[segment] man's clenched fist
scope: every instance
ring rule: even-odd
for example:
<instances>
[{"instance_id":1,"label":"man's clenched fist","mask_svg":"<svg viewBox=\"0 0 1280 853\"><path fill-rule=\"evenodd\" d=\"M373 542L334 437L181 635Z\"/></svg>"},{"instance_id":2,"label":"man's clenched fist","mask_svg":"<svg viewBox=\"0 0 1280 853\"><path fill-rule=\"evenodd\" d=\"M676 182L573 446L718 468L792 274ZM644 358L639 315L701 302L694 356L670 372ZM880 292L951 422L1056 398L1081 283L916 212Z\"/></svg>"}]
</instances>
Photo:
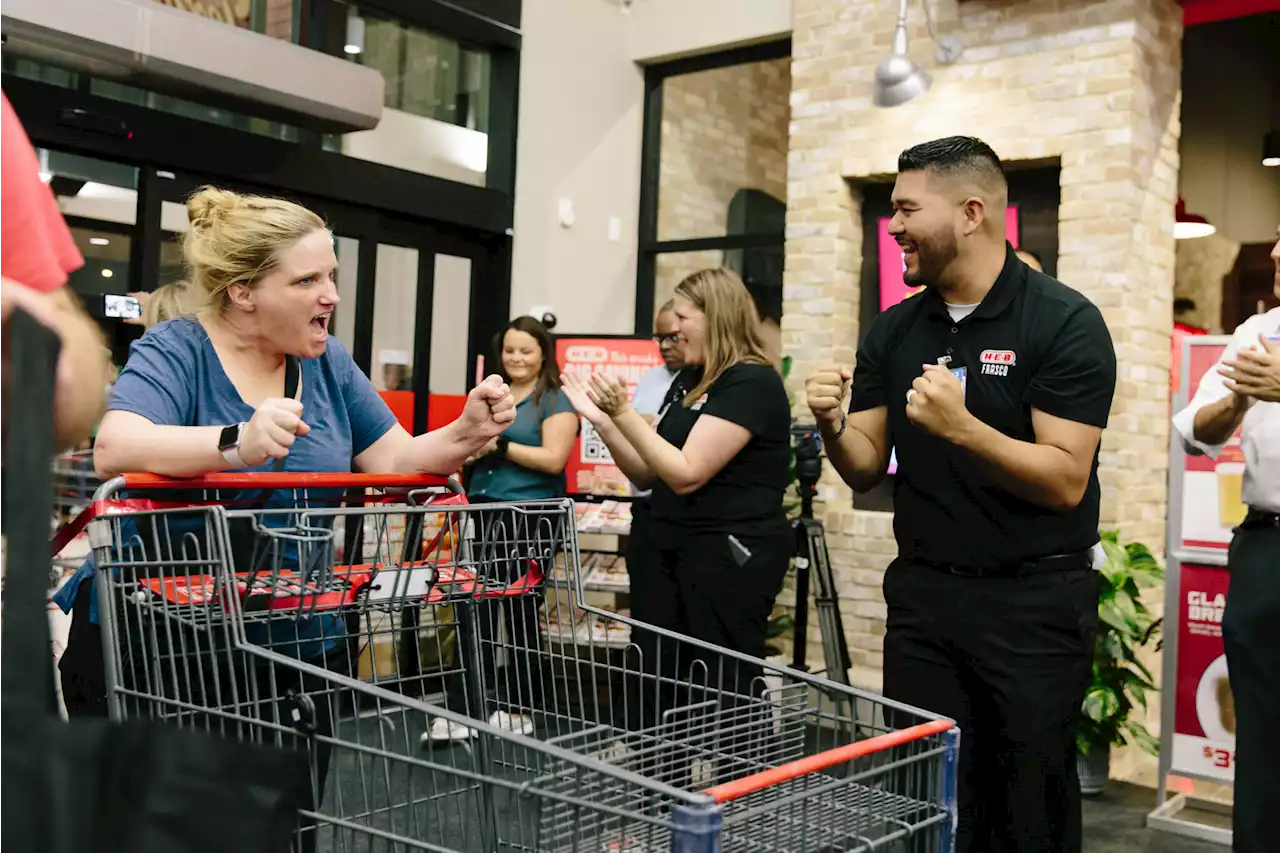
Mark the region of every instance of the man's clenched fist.
<instances>
[{"instance_id":1,"label":"man's clenched fist","mask_svg":"<svg viewBox=\"0 0 1280 853\"><path fill-rule=\"evenodd\" d=\"M805 387L808 406L820 424L834 425L839 423L844 413L845 402L848 395L853 374L849 367L829 366L817 369L807 378Z\"/></svg>"}]
</instances>

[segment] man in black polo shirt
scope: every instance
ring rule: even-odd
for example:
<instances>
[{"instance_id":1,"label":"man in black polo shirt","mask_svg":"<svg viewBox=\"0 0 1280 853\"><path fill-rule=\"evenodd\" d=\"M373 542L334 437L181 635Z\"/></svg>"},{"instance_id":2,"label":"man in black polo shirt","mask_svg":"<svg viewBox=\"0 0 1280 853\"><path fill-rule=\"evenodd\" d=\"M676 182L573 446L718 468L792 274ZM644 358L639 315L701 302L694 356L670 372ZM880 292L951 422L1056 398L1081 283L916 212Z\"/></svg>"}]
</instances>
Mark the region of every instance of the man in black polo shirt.
<instances>
[{"instance_id":1,"label":"man in black polo shirt","mask_svg":"<svg viewBox=\"0 0 1280 853\"><path fill-rule=\"evenodd\" d=\"M1080 806L1073 733L1089 675L1096 628L1098 585L1090 553L1098 541L1099 493L1096 456L1115 388L1114 348L1100 312L1085 297L1020 261L1005 240L1006 181L997 155L981 140L956 136L913 147L900 155L890 230L904 250L906 283L927 289L878 315L858 352L856 370L832 368L815 372L806 383L809 404L821 426L829 459L848 485L862 492L881 482L896 446L895 531L900 554L884 576L888 621L884 652L884 693L891 699L953 717L961 726L958 851L1079 852ZM853 380L848 414L842 406Z\"/></svg>"}]
</instances>

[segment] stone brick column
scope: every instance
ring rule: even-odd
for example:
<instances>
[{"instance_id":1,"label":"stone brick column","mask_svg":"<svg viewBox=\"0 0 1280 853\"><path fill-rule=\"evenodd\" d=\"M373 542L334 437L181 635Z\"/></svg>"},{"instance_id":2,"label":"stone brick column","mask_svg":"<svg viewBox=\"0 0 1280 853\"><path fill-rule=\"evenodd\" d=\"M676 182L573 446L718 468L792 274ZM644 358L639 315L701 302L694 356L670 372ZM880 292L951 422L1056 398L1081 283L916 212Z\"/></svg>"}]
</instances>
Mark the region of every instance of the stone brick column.
<instances>
[{"instance_id":1,"label":"stone brick column","mask_svg":"<svg viewBox=\"0 0 1280 853\"><path fill-rule=\"evenodd\" d=\"M921 9L913 4L909 26L911 53L935 78L931 91L901 108L879 109L870 103L875 65L887 55L896 20L896 4L877 0L794 0L793 52L783 348L795 361L792 384L798 392L810 367L833 359L852 364L857 340L862 236L859 199L849 179L895 173L897 154L910 145L955 133L983 137L1004 160L1061 159L1061 187L1058 277L1097 302L1111 329L1119 362L1118 389L1101 452L1102 524L1162 552L1166 506L1169 344L1174 273L1173 214L1178 164L1181 13L1174 0L1115 0L1111 2L935 2L937 31L962 38L966 50L957 65L937 67ZM881 575L895 553L889 515L851 510L851 492L828 470L821 497L858 684L879 689L884 627ZM808 659L820 661L815 632Z\"/></svg>"}]
</instances>

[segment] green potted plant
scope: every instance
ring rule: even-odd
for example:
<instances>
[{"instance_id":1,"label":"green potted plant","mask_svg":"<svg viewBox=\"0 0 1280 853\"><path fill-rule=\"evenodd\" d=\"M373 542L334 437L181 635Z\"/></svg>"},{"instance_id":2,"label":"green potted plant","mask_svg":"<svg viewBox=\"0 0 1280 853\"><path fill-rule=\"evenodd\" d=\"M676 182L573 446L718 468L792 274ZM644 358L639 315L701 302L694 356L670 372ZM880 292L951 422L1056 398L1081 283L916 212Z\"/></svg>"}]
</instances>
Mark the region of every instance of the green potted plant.
<instances>
[{"instance_id":1,"label":"green potted plant","mask_svg":"<svg viewBox=\"0 0 1280 853\"><path fill-rule=\"evenodd\" d=\"M1138 649L1157 641L1162 620L1146 608L1140 599L1141 590L1163 584L1164 570L1144 545L1138 543L1120 544L1116 530L1100 533L1107 561L1100 571L1099 622L1090 681L1082 707L1077 733L1078 764L1082 794L1099 794L1105 789L1109 775L1110 750L1113 745L1124 746L1131 742L1153 755L1158 752L1158 742L1133 715L1135 708L1146 709L1148 694L1157 690L1152 674L1138 658Z\"/></svg>"}]
</instances>

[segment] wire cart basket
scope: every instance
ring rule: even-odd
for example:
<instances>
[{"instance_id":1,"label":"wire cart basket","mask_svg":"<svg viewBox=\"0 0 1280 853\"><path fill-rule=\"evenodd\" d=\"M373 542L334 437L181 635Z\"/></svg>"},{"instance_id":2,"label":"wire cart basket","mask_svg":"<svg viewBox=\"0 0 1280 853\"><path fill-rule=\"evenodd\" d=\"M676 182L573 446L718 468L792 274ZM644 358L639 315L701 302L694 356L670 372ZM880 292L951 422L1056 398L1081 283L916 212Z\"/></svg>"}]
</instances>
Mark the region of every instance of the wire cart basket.
<instances>
[{"instance_id":1,"label":"wire cart basket","mask_svg":"<svg viewBox=\"0 0 1280 853\"><path fill-rule=\"evenodd\" d=\"M304 851L585 851L589 853L752 851L950 851L953 844L958 730L951 721L806 674L636 622L589 604L583 589L572 501L473 505L446 479L392 475L224 474L186 482L133 474L105 483L89 509L55 537L54 549L88 524L113 719L147 718L307 753L311 777L293 849ZM254 490L290 500L243 501Z\"/></svg>"}]
</instances>

